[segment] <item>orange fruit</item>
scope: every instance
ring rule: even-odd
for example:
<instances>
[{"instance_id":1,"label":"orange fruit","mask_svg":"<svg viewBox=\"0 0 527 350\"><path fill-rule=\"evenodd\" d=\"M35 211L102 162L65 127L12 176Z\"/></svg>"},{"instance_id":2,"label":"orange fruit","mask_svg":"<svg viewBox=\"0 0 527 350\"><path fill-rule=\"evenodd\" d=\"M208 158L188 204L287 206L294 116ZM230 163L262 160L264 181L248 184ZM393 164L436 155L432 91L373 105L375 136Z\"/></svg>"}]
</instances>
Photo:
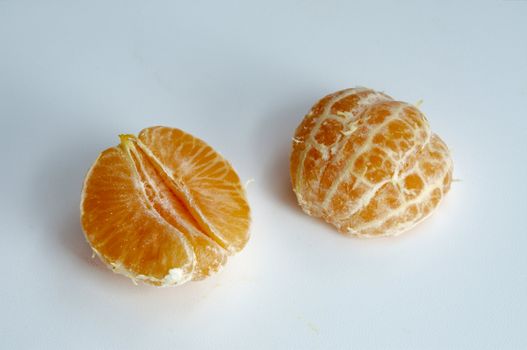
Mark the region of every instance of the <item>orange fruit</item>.
<instances>
[{"instance_id":1,"label":"orange fruit","mask_svg":"<svg viewBox=\"0 0 527 350\"><path fill-rule=\"evenodd\" d=\"M95 253L112 269L133 279L160 286L181 284L190 280L200 280L219 270L225 263L228 255L240 251L245 245L249 237L250 213L244 190L236 173L226 160L203 141L178 129L163 127L151 127L141 131L138 137L131 135L120 135L121 143L102 152L87 174L82 192L81 205L81 223L87 239Z\"/></svg>"},{"instance_id":2,"label":"orange fruit","mask_svg":"<svg viewBox=\"0 0 527 350\"><path fill-rule=\"evenodd\" d=\"M453 166L449 150L443 141L437 135L432 133L425 117L419 109L407 103L394 100L385 94L366 88L353 88L336 92L323 98L315 104L296 130L293 140L290 162L290 171L293 189L301 207L309 215L322 218L343 233L360 236L386 236L399 234L411 228L430 215L450 188Z\"/></svg>"}]
</instances>

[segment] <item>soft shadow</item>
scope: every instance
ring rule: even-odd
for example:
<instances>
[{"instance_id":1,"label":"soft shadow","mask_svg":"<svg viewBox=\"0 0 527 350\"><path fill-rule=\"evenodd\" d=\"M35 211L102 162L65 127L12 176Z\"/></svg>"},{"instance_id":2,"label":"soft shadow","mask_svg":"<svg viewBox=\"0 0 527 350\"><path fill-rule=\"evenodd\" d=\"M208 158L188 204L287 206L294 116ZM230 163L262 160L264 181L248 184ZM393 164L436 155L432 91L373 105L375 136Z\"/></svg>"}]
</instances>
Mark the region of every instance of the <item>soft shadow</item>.
<instances>
[{"instance_id":1,"label":"soft shadow","mask_svg":"<svg viewBox=\"0 0 527 350\"><path fill-rule=\"evenodd\" d=\"M263 119L256 131L256 145L255 149L260 155L259 159L263 161L263 169L261 177L258 181L262 186L264 190L271 194L282 204L296 210L300 210L291 186L289 168L289 158L291 151L291 142L296 128L309 109L312 103L312 99L309 95L307 96L289 99L289 103L281 108L269 113L269 117Z\"/></svg>"},{"instance_id":2,"label":"soft shadow","mask_svg":"<svg viewBox=\"0 0 527 350\"><path fill-rule=\"evenodd\" d=\"M65 252L69 253L72 257L77 258L79 262L94 266L103 266L99 259L94 259L93 253L86 240L83 232L81 228L79 213L76 211L70 211L59 224L56 231L56 238L61 247L63 247ZM78 199L80 201L80 195Z\"/></svg>"},{"instance_id":3,"label":"soft shadow","mask_svg":"<svg viewBox=\"0 0 527 350\"><path fill-rule=\"evenodd\" d=\"M297 96L290 96L281 107L268 112L268 117L263 119L255 132L255 150L262 162L263 168L257 181L265 192L270 194L280 204L287 208L292 213L311 221L311 225L316 225L322 230L332 233L342 238L348 237L340 233L332 226L320 218L311 217L303 212L292 189L290 177L290 158L293 137L297 127L311 107L323 93L319 91L299 91Z\"/></svg>"},{"instance_id":4,"label":"soft shadow","mask_svg":"<svg viewBox=\"0 0 527 350\"><path fill-rule=\"evenodd\" d=\"M272 193L280 202L290 207L298 208L297 200L292 189L289 173L289 151L284 150L276 153L274 159L272 160L267 168L267 173L264 181L264 185L268 191ZM274 182L270 180L274 178Z\"/></svg>"},{"instance_id":5,"label":"soft shadow","mask_svg":"<svg viewBox=\"0 0 527 350\"><path fill-rule=\"evenodd\" d=\"M92 251L87 243L80 224L80 198L84 176L100 151L96 137L105 134L99 131L84 127L83 130L76 130L72 132L77 137L65 136L61 144L54 145L54 149L48 150L40 165L42 174L35 174L34 183L35 190L34 205L39 209L34 211L41 216L40 221L48 234L53 235L54 241L79 262L90 265L99 264L96 259L92 259Z\"/></svg>"}]
</instances>

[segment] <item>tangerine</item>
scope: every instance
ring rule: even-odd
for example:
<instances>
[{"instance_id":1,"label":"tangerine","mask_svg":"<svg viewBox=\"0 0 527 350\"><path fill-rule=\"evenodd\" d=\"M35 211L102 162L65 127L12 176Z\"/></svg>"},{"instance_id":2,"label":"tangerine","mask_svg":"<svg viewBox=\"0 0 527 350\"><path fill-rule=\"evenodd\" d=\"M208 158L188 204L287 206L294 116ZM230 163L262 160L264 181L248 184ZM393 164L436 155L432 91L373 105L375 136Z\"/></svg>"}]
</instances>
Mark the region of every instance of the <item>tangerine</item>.
<instances>
[{"instance_id":1,"label":"tangerine","mask_svg":"<svg viewBox=\"0 0 527 350\"><path fill-rule=\"evenodd\" d=\"M351 88L325 96L314 105L298 127L294 135L290 160L290 172L293 190L302 209L309 215L322 218L342 232L358 236L386 236L397 235L408 230L431 214L449 190L452 178L453 164L448 147L437 135L431 132L427 119L418 108L407 103L394 100L386 94L366 88Z\"/></svg>"},{"instance_id":2,"label":"tangerine","mask_svg":"<svg viewBox=\"0 0 527 350\"><path fill-rule=\"evenodd\" d=\"M200 280L218 271L225 263L228 255L240 251L249 239L250 209L238 176L230 164L205 142L178 129L157 126L144 129L137 135L120 135L120 145L109 148L101 153L87 174L81 196L81 223L87 239L94 252L113 270L136 280L159 286L182 284L190 280Z\"/></svg>"}]
</instances>

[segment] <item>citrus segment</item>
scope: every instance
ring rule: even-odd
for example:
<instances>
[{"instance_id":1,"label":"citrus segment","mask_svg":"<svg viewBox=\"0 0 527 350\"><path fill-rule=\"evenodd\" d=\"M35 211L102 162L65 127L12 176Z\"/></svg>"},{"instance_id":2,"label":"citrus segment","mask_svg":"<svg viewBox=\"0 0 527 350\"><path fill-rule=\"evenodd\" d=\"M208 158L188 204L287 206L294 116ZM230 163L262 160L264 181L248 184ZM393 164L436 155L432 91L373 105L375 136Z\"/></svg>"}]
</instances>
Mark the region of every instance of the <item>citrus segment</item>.
<instances>
[{"instance_id":1,"label":"citrus segment","mask_svg":"<svg viewBox=\"0 0 527 350\"><path fill-rule=\"evenodd\" d=\"M165 222L159 214L146 199L142 185L136 175L133 165L123 149L115 146L103 152L90 171L85 182L82 203L82 224L88 240L97 254L117 272L154 284L183 283L190 279L194 270L195 260L193 249L180 231Z\"/></svg>"},{"instance_id":2,"label":"citrus segment","mask_svg":"<svg viewBox=\"0 0 527 350\"><path fill-rule=\"evenodd\" d=\"M170 188L165 179L156 170L142 150L137 146L135 140L129 144L129 148L141 181L143 183L148 201L167 223L173 226L183 233L190 243L194 250L196 261L196 265L193 276L193 280L201 279L219 270L226 263L227 252L212 239L200 231L199 225L185 206Z\"/></svg>"},{"instance_id":3,"label":"citrus segment","mask_svg":"<svg viewBox=\"0 0 527 350\"><path fill-rule=\"evenodd\" d=\"M209 146L202 141L177 129L162 127L145 128L139 135L139 140L151 151L153 156L162 164L166 173L178 187L182 200L186 202L195 219L200 223L202 229L226 249L233 252L238 251L243 247L248 239L248 230L250 223L248 214L249 210L244 191L238 176L229 163Z\"/></svg>"}]
</instances>

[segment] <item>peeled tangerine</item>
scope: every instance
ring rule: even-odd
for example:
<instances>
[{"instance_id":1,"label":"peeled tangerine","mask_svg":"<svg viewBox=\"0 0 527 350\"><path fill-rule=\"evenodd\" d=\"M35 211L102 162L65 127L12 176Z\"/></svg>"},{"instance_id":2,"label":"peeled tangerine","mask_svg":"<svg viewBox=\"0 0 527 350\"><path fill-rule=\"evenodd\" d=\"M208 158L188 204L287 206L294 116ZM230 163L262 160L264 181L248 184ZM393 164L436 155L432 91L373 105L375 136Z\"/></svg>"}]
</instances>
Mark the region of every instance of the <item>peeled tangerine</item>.
<instances>
[{"instance_id":1,"label":"peeled tangerine","mask_svg":"<svg viewBox=\"0 0 527 350\"><path fill-rule=\"evenodd\" d=\"M414 106L404 102L396 101L383 93L365 88L353 88L340 91L324 97L314 105L297 129L293 141L290 168L293 189L302 208L309 215L322 218L343 233L364 237L397 235L408 230L430 215L450 188L453 165L449 150L443 141L431 131L425 116Z\"/></svg>"},{"instance_id":2,"label":"peeled tangerine","mask_svg":"<svg viewBox=\"0 0 527 350\"><path fill-rule=\"evenodd\" d=\"M225 263L228 255L242 249L249 237L250 212L244 190L236 173L227 161L204 142L180 130L166 127L151 127L141 131L138 137L131 135L121 135L121 144L103 151L87 174L82 192L81 207L81 222L88 241L95 253L116 272L147 283L160 286L181 284L190 280L200 280L219 270Z\"/></svg>"}]
</instances>

